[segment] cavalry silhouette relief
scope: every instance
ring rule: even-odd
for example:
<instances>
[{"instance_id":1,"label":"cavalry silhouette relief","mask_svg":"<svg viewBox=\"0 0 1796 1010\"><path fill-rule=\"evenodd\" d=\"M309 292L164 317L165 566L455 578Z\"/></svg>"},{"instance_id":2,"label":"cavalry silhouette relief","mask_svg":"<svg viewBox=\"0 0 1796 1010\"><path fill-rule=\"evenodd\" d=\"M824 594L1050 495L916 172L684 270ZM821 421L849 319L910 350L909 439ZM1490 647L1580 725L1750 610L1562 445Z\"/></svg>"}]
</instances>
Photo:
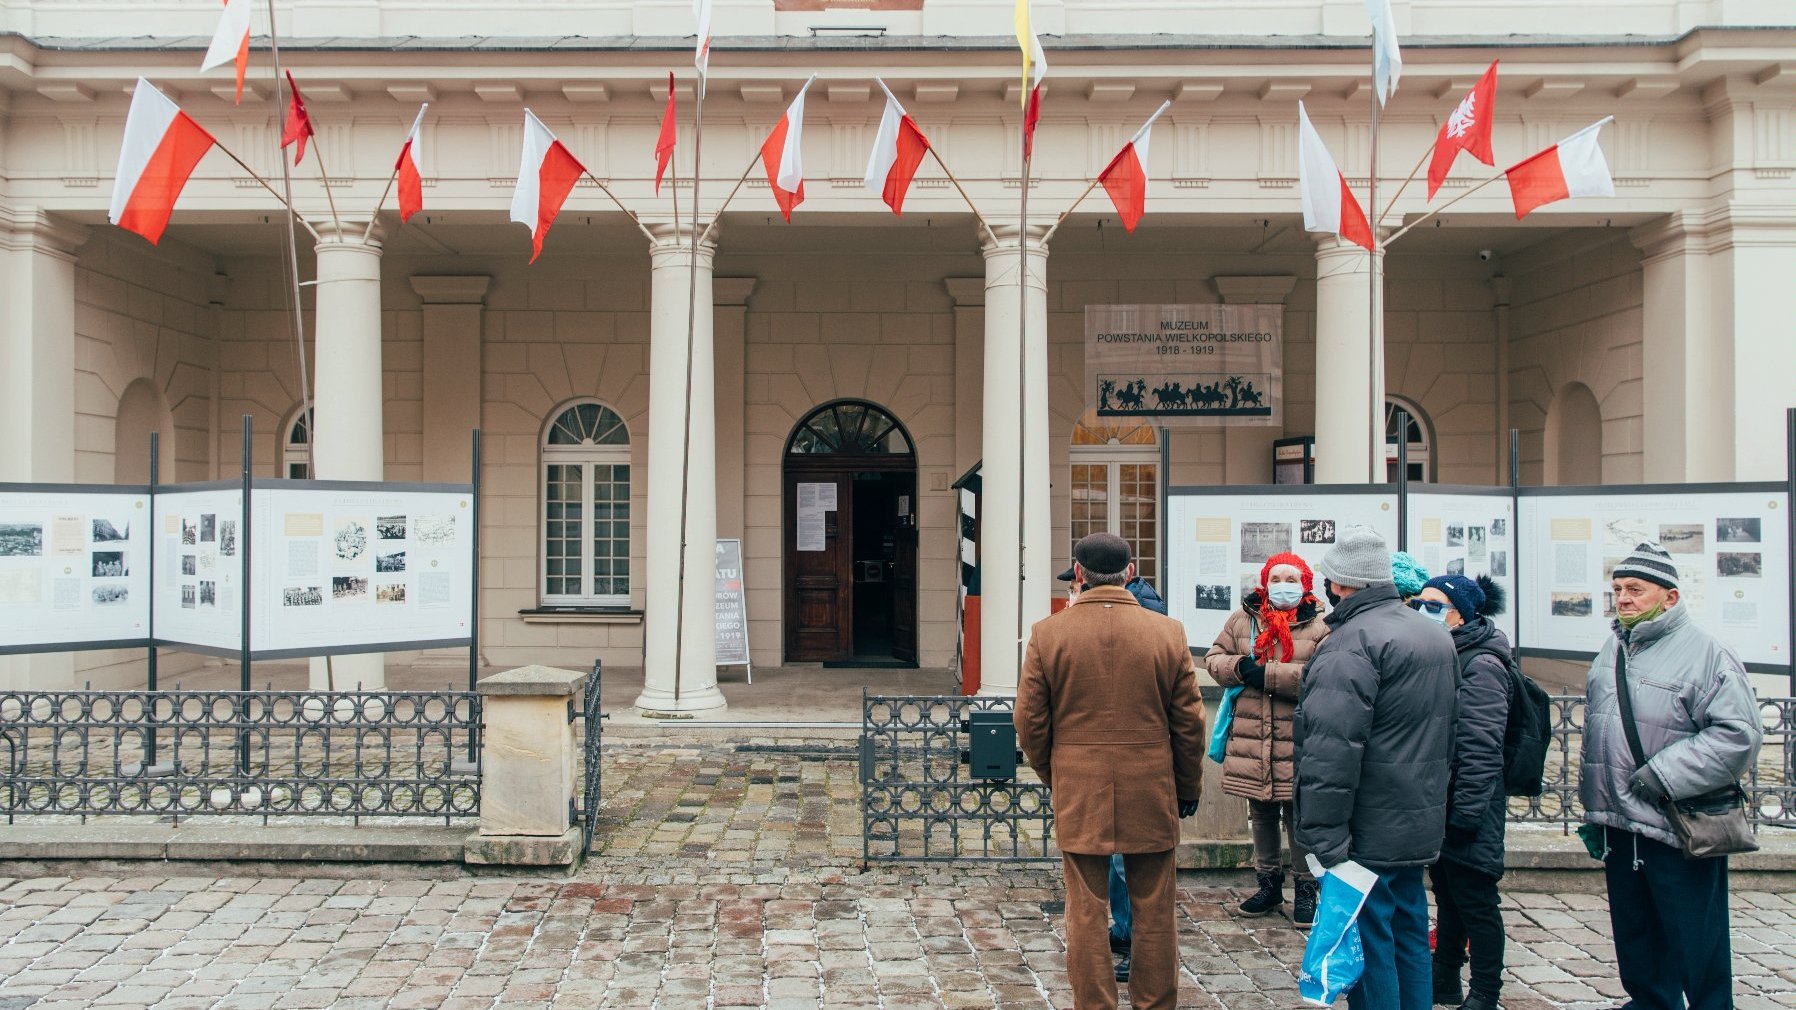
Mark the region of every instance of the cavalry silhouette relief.
<instances>
[{"instance_id":1,"label":"cavalry silhouette relief","mask_svg":"<svg viewBox=\"0 0 1796 1010\"><path fill-rule=\"evenodd\" d=\"M1179 381L1165 381L1152 389L1145 378L1099 377L1097 414L1106 416L1175 414L1209 416L1246 416L1269 417L1272 409L1266 402L1264 391L1255 387L1253 381L1238 375L1231 376L1204 384L1199 377L1187 377ZM1199 378L1187 388L1182 383L1194 378Z\"/></svg>"}]
</instances>

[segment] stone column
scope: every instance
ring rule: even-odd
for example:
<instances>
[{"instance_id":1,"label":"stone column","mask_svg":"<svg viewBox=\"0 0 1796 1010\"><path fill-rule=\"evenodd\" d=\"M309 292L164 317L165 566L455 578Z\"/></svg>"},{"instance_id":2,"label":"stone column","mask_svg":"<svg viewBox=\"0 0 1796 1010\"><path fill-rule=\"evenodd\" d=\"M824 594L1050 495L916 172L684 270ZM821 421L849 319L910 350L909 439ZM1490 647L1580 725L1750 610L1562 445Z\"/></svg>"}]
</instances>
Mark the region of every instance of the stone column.
<instances>
[{"instance_id":1,"label":"stone column","mask_svg":"<svg viewBox=\"0 0 1796 1010\"><path fill-rule=\"evenodd\" d=\"M0 482L71 483L75 477L75 263L89 231L33 208L12 209L0 204L0 433ZM0 657L0 688L66 689L74 686L72 654L53 653L33 656Z\"/></svg>"},{"instance_id":2,"label":"stone column","mask_svg":"<svg viewBox=\"0 0 1796 1010\"><path fill-rule=\"evenodd\" d=\"M1368 268L1382 272L1382 256L1371 256L1362 248L1331 235L1318 239L1316 330L1316 482L1320 484L1357 484L1384 480L1383 451L1383 411L1385 380L1383 372L1382 326L1373 335L1369 315Z\"/></svg>"},{"instance_id":3,"label":"stone column","mask_svg":"<svg viewBox=\"0 0 1796 1010\"><path fill-rule=\"evenodd\" d=\"M437 483L467 483L470 458L469 431L481 425L482 321L484 298L492 278L484 275L440 276L415 274L409 281L423 303L422 314L422 480Z\"/></svg>"},{"instance_id":4,"label":"stone column","mask_svg":"<svg viewBox=\"0 0 1796 1010\"><path fill-rule=\"evenodd\" d=\"M317 278L314 315L314 416L312 464L316 479L377 482L384 479L384 401L382 356L381 251L379 231L363 242L366 222L344 221L340 228L328 222L320 226L321 239L315 247ZM328 682L338 690L385 690L384 655L375 654L332 657L328 665L315 658L311 664L312 687L321 690Z\"/></svg>"},{"instance_id":5,"label":"stone column","mask_svg":"<svg viewBox=\"0 0 1796 1010\"><path fill-rule=\"evenodd\" d=\"M1019 269L1019 228L1000 224L993 243L988 235L981 247L986 261L984 330L981 513L981 695L1015 695L1020 663L1018 620L1025 641L1032 623L1049 615L1053 557L1049 459L1046 272L1048 251L1042 241L1047 226L1030 226L1026 273ZM1019 297L1027 299L1026 322Z\"/></svg>"},{"instance_id":6,"label":"stone column","mask_svg":"<svg viewBox=\"0 0 1796 1010\"><path fill-rule=\"evenodd\" d=\"M1796 317L1796 213L1787 200L1775 202L1768 194L1754 193L1755 204L1736 199L1710 215L1713 235L1710 244L1713 298L1713 344L1731 348L1731 357L1720 362L1727 375L1691 404L1692 412L1706 411L1732 420L1720 452L1732 460L1732 472L1720 480L1763 481L1784 479L1786 467L1784 448L1785 411L1796 403L1796 340L1792 340L1792 322ZM1650 390L1647 396L1648 441L1655 437Z\"/></svg>"},{"instance_id":7,"label":"stone column","mask_svg":"<svg viewBox=\"0 0 1796 1010\"><path fill-rule=\"evenodd\" d=\"M1649 482L1725 481L1732 471L1731 424L1727 412L1713 408L1731 388L1725 342L1726 335L1714 328L1708 229L1702 210L1683 210L1631 230L1630 239L1642 252L1643 303L1642 308L1643 400L1649 406L1648 428L1651 434L1644 444L1644 479Z\"/></svg>"},{"instance_id":8,"label":"stone column","mask_svg":"<svg viewBox=\"0 0 1796 1010\"><path fill-rule=\"evenodd\" d=\"M1223 429L1225 480L1230 484L1268 484L1273 481L1272 443L1283 434L1282 426L1229 425ZM1218 276L1211 279L1223 304L1284 304L1296 283L1295 276ZM1288 378L1284 393L1287 404L1292 394Z\"/></svg>"},{"instance_id":9,"label":"stone column","mask_svg":"<svg viewBox=\"0 0 1796 1010\"><path fill-rule=\"evenodd\" d=\"M634 704L640 709L658 712L690 712L724 708L726 700L717 687L714 630L714 583L717 510L713 279L716 232L696 250L698 312L691 313L692 222L652 224L650 391L646 599L644 625L644 688ZM682 485L686 492L684 615L679 617ZM681 459L689 420L692 426L686 479L682 480ZM687 357L689 319L693 368L688 396ZM681 637L676 671L676 635Z\"/></svg>"}]
</instances>

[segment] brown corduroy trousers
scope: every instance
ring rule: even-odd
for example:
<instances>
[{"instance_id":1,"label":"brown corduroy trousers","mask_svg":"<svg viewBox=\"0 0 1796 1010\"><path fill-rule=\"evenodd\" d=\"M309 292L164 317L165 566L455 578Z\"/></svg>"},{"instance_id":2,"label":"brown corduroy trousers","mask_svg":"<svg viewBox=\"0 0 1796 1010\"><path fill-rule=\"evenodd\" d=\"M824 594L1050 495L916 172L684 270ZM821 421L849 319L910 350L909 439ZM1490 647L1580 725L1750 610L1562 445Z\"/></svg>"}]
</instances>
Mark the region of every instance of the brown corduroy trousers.
<instances>
[{"instance_id":1,"label":"brown corduroy trousers","mask_svg":"<svg viewBox=\"0 0 1796 1010\"><path fill-rule=\"evenodd\" d=\"M1132 965L1129 985L1132 1004L1138 1010L1175 1010L1178 994L1178 956L1175 919L1176 867L1173 851L1123 855L1133 918ZM1066 894L1065 926L1067 947L1067 968L1076 1010L1113 1010L1118 1005L1113 957L1109 947L1108 855L1063 853Z\"/></svg>"}]
</instances>

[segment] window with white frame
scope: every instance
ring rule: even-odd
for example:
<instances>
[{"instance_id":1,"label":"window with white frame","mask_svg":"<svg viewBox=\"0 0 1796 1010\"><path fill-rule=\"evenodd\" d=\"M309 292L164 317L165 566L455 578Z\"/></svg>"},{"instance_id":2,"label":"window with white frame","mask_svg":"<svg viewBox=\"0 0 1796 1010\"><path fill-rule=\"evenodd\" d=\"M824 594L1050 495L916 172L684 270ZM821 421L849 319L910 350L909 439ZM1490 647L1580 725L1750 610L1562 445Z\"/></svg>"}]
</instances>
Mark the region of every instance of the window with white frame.
<instances>
[{"instance_id":1,"label":"window with white frame","mask_svg":"<svg viewBox=\"0 0 1796 1010\"><path fill-rule=\"evenodd\" d=\"M544 606L629 606L630 582L631 463L629 437L625 422L613 409L595 401L582 401L562 408L545 429L542 448L543 503L542 520L543 550L540 591Z\"/></svg>"},{"instance_id":2,"label":"window with white frame","mask_svg":"<svg viewBox=\"0 0 1796 1010\"><path fill-rule=\"evenodd\" d=\"M1120 536L1129 543L1139 574L1158 587L1159 495L1159 451L1154 430L1143 423L1128 420L1113 424L1091 410L1075 426L1070 449L1071 536L1074 543L1092 533L1107 532Z\"/></svg>"},{"instance_id":3,"label":"window with white frame","mask_svg":"<svg viewBox=\"0 0 1796 1010\"><path fill-rule=\"evenodd\" d=\"M1432 446L1428 420L1419 407L1408 401L1395 397L1387 397L1384 409L1386 442L1386 479L1393 482L1397 479L1399 434L1397 429L1399 410L1408 414L1408 422L1404 436L1408 442L1407 455L1408 480L1414 482L1430 482L1433 474Z\"/></svg>"},{"instance_id":4,"label":"window with white frame","mask_svg":"<svg viewBox=\"0 0 1796 1010\"><path fill-rule=\"evenodd\" d=\"M309 404L302 409L296 409L285 426L281 449L282 453L282 465L281 476L290 479L308 479L312 477L312 454L313 408Z\"/></svg>"}]
</instances>

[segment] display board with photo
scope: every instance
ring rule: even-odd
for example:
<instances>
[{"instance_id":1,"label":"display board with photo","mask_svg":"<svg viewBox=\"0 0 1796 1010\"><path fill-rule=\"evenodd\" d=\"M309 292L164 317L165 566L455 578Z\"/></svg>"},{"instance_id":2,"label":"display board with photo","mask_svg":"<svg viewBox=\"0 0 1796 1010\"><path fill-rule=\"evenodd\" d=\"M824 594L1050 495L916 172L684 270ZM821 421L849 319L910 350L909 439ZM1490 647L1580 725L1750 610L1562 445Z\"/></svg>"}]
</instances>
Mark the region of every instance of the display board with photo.
<instances>
[{"instance_id":1,"label":"display board with photo","mask_svg":"<svg viewBox=\"0 0 1796 1010\"><path fill-rule=\"evenodd\" d=\"M1774 667L1790 665L1788 495L1781 491L1618 489L1589 494L1523 494L1517 525L1525 532L1519 596L1524 647L1582 654L1596 652L1610 634L1615 612L1609 573L1641 542L1655 542L1666 550L1678 567L1680 601L1703 626L1729 643L1749 666Z\"/></svg>"},{"instance_id":2,"label":"display board with photo","mask_svg":"<svg viewBox=\"0 0 1796 1010\"><path fill-rule=\"evenodd\" d=\"M1515 547L1510 531L1515 527L1513 496L1506 488L1441 491L1410 491L1407 498L1408 550L1431 575L1462 574L1472 578L1487 576L1504 588L1508 601L1504 612L1492 620L1513 643L1516 637L1516 600L1513 554Z\"/></svg>"},{"instance_id":3,"label":"display board with photo","mask_svg":"<svg viewBox=\"0 0 1796 1010\"><path fill-rule=\"evenodd\" d=\"M1293 552L1314 565L1335 543L1340 532L1350 524L1370 525L1396 547L1397 515L1395 495L1381 491L1359 494L1328 492L1293 494L1265 494L1246 489L1240 494L1184 493L1174 488L1168 502L1166 585L1158 587L1168 601L1170 615L1185 624L1189 645L1203 651L1215 641L1231 612L1241 607L1248 592L1258 587L1260 570L1268 558L1280 552ZM1319 577L1314 591L1320 600L1323 596Z\"/></svg>"},{"instance_id":4,"label":"display board with photo","mask_svg":"<svg viewBox=\"0 0 1796 1010\"><path fill-rule=\"evenodd\" d=\"M149 634L149 592L150 498L147 493L98 489L87 491L48 490L32 485L0 485L0 653L86 649L146 640Z\"/></svg>"},{"instance_id":5,"label":"display board with photo","mask_svg":"<svg viewBox=\"0 0 1796 1010\"><path fill-rule=\"evenodd\" d=\"M211 652L238 652L242 647L242 567L238 539L243 524L241 487L185 489L178 487L157 490L154 538L157 564L154 590L156 601L154 636L159 643Z\"/></svg>"}]
</instances>

